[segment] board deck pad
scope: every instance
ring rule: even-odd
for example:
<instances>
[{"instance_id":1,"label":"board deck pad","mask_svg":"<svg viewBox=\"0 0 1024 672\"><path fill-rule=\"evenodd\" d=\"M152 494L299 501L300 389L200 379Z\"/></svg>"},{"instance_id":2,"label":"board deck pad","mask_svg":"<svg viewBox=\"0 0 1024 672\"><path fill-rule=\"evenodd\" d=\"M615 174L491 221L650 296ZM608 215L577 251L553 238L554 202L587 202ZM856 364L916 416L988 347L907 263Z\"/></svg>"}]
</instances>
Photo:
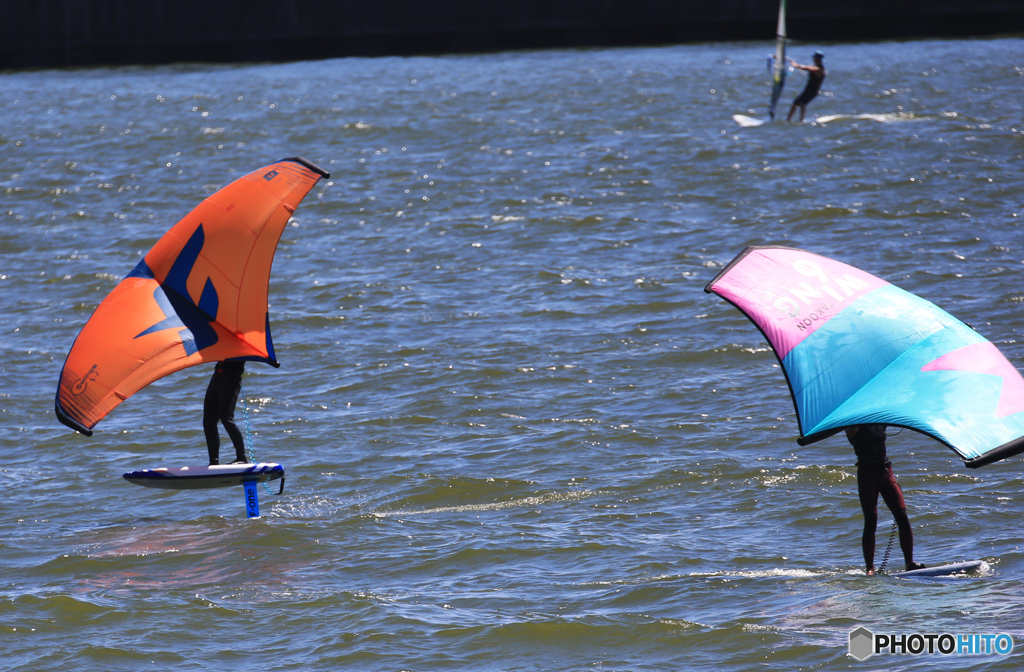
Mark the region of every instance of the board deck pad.
<instances>
[{"instance_id":1,"label":"board deck pad","mask_svg":"<svg viewBox=\"0 0 1024 672\"><path fill-rule=\"evenodd\" d=\"M909 578L920 577L933 577L948 576L970 572L983 571L988 568L988 564L984 561L980 560L946 564L933 567L927 567L923 569L889 573L889 576Z\"/></svg>"},{"instance_id":2,"label":"board deck pad","mask_svg":"<svg viewBox=\"0 0 1024 672\"><path fill-rule=\"evenodd\" d=\"M123 475L124 479L134 484L155 488L177 490L203 489L238 486L248 482L257 483L281 479L281 489L283 493L285 471L282 465L274 463L186 466L174 468L146 469L128 472Z\"/></svg>"}]
</instances>

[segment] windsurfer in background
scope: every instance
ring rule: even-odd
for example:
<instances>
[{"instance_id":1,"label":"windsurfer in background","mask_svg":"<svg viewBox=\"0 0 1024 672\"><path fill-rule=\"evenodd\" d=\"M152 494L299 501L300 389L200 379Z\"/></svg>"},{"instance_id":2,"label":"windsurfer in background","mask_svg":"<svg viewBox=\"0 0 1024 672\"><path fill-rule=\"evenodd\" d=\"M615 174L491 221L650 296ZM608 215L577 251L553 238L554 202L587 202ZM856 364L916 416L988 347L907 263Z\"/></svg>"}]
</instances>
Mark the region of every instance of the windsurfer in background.
<instances>
[{"instance_id":1,"label":"windsurfer in background","mask_svg":"<svg viewBox=\"0 0 1024 672\"><path fill-rule=\"evenodd\" d=\"M827 73L823 63L823 52L817 51L813 54L814 65L801 65L788 58L790 64L794 67L808 72L808 80L804 90L794 101L788 114L786 122L790 121L797 107L800 107L800 121L804 122L805 109L807 104L818 95L820 87Z\"/></svg>"},{"instance_id":2,"label":"windsurfer in background","mask_svg":"<svg viewBox=\"0 0 1024 672\"><path fill-rule=\"evenodd\" d=\"M236 456L235 463L247 463L243 438L234 420L234 414L241 388L241 379L244 372L244 361L221 361L216 364L215 371L210 381L204 400L203 426L208 448L210 465L219 465L220 440L218 423L222 423L235 448Z\"/></svg>"},{"instance_id":3,"label":"windsurfer in background","mask_svg":"<svg viewBox=\"0 0 1024 672\"><path fill-rule=\"evenodd\" d=\"M887 426L878 424L847 426L846 434L858 458L857 471L859 497L864 517L864 529L862 539L862 545L868 576L875 574L874 557L878 499L879 493L895 518L899 532L899 539L907 570L922 569L924 565L913 561L913 536L902 492L888 460L885 443Z\"/></svg>"}]
</instances>

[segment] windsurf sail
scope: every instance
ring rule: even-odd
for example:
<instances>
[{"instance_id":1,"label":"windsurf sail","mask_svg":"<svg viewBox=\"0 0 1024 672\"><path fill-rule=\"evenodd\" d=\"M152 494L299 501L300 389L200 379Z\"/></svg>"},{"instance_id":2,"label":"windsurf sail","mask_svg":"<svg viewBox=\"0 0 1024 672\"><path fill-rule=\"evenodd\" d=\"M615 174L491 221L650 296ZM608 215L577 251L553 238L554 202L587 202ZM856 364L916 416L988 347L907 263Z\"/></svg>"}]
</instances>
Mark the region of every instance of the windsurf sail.
<instances>
[{"instance_id":1,"label":"windsurf sail","mask_svg":"<svg viewBox=\"0 0 1024 672\"><path fill-rule=\"evenodd\" d=\"M770 119L774 119L776 107L784 87L788 69L785 53L787 40L786 35L785 10L786 0L780 0L777 29L775 54L772 58L771 69L772 87L769 113Z\"/></svg>"},{"instance_id":2,"label":"windsurf sail","mask_svg":"<svg viewBox=\"0 0 1024 672\"><path fill-rule=\"evenodd\" d=\"M90 437L94 426L120 403L150 383L173 372L204 362L227 360L259 361L278 367L271 337L268 308L269 280L274 254L284 228L302 199L327 172L302 158L290 158L273 163L238 179L210 196L166 233L127 276L101 302L76 339L62 369L55 399L55 411L60 422Z\"/></svg>"},{"instance_id":3,"label":"windsurf sail","mask_svg":"<svg viewBox=\"0 0 1024 672\"><path fill-rule=\"evenodd\" d=\"M852 266L802 250L783 247L748 247L708 284L704 291L721 296L754 322L771 345L783 369L796 409L802 446L822 439L849 425L884 424L909 428L937 439L957 453L972 469L1024 452L1024 378L990 341L934 304Z\"/></svg>"}]
</instances>

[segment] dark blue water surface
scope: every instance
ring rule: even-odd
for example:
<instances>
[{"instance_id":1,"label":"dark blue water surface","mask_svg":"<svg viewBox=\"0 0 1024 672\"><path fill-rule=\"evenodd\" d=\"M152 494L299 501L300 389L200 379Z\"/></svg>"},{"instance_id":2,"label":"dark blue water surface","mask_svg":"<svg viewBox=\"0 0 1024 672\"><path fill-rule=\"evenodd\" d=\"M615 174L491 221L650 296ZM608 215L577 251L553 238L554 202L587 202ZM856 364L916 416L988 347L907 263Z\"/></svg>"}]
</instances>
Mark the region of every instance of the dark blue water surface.
<instances>
[{"instance_id":1,"label":"dark blue water surface","mask_svg":"<svg viewBox=\"0 0 1024 672\"><path fill-rule=\"evenodd\" d=\"M907 499L920 559L929 564L978 558L990 565L980 576L928 582L863 576L854 456L842 436L802 449L785 379L757 329L731 306L701 290L745 245L783 244L838 258L929 299L979 329L1020 368L1024 353L1024 38L824 45L829 75L805 122L740 129L732 114L765 115L769 92L763 65L769 42L416 58L351 59L274 65L146 67L0 73L0 451L0 669L25 670L616 670L1019 669L1023 655L877 656L860 663L847 655L848 634L859 626L890 633L1010 633L1024 652L1021 459L970 470L942 445L906 430L888 442ZM168 228L215 190L270 161L302 155L333 173L308 195L281 239L271 282L271 319L281 368L247 367L244 420L258 458L284 463L289 479L283 496L262 495L263 519L247 521L238 489L177 493L139 488L120 479L125 470L200 463L206 456L200 416L209 365L173 374L130 398L85 438L57 423L52 400L65 356L92 310ZM786 92L784 113L805 79L796 72ZM888 512L880 522L878 562L888 539ZM794 45L790 53L803 62L818 45Z\"/></svg>"}]
</instances>

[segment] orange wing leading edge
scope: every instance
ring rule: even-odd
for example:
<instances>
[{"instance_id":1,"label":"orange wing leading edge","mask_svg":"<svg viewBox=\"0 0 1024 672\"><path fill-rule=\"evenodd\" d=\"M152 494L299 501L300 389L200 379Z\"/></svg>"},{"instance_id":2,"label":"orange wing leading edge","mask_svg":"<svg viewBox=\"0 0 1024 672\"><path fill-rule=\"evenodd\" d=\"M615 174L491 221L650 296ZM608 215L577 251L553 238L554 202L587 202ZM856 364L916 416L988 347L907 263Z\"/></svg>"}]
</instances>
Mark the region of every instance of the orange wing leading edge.
<instances>
[{"instance_id":1,"label":"orange wing leading edge","mask_svg":"<svg viewBox=\"0 0 1024 672\"><path fill-rule=\"evenodd\" d=\"M257 170L217 191L169 230L143 259L99 305L77 338L63 367L54 405L60 422L90 437L94 426L121 402L156 379L198 363L230 359L265 362L277 367L269 326L268 295L270 272L278 241L293 211L316 183L330 174L302 158L287 158Z\"/></svg>"}]
</instances>

